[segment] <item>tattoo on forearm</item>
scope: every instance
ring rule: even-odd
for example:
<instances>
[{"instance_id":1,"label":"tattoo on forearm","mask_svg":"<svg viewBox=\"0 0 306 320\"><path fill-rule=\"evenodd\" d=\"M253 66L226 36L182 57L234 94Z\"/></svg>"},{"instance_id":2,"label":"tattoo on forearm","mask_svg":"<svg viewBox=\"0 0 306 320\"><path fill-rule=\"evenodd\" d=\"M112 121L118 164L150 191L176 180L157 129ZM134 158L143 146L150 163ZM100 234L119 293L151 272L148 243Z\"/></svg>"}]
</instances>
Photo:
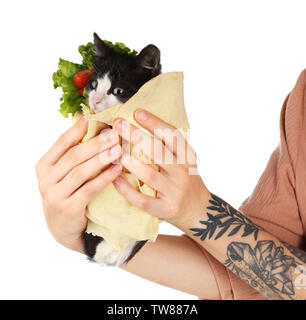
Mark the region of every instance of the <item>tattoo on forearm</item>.
<instances>
[{"instance_id":1,"label":"tattoo on forearm","mask_svg":"<svg viewBox=\"0 0 306 320\"><path fill-rule=\"evenodd\" d=\"M199 222L205 227L201 228L191 228L190 230L194 232L193 236L198 237L203 241L207 239L212 239L216 240L224 236L231 237L241 231L241 238L249 236L255 240L255 245L249 244L251 243L234 241L227 246L227 258L224 264L234 273L255 289L268 298L273 300L286 299L294 299L295 291L295 287L293 281L293 269L302 263L306 263L306 253L285 243L280 241L283 246L275 244L274 240L261 240L257 241L259 231L263 229L255 224L248 218L221 199L215 195L211 194L210 206L207 207L207 219ZM285 254L285 248L289 251L291 255Z\"/></svg>"},{"instance_id":2,"label":"tattoo on forearm","mask_svg":"<svg viewBox=\"0 0 306 320\"><path fill-rule=\"evenodd\" d=\"M280 246L276 246L273 240L263 240L257 242L256 246L253 249L248 243L238 242L232 242L227 248L227 254L228 258L224 264L238 276L260 292L270 299L283 299L284 295L290 298L295 292L290 269L292 267L296 267L297 264L293 257L284 254L284 248Z\"/></svg>"},{"instance_id":3,"label":"tattoo on forearm","mask_svg":"<svg viewBox=\"0 0 306 320\"><path fill-rule=\"evenodd\" d=\"M226 232L230 230L230 232L226 235L229 237L234 235L241 230L243 230L242 238L253 234L255 240L257 240L259 230L263 230L255 224L248 218L235 209L230 205L220 198L213 194L211 194L212 199L208 201L212 204L206 208L211 211L217 212L216 216L208 212L206 213L208 218L206 221L199 221L206 227L200 228L190 228L191 231L195 232L194 236L199 236L203 242L206 238L211 239L215 235L215 240L221 238Z\"/></svg>"},{"instance_id":4,"label":"tattoo on forearm","mask_svg":"<svg viewBox=\"0 0 306 320\"><path fill-rule=\"evenodd\" d=\"M280 241L290 252L293 255L299 259L304 263L306 264L306 252L297 248L295 248L286 243L282 241Z\"/></svg>"}]
</instances>

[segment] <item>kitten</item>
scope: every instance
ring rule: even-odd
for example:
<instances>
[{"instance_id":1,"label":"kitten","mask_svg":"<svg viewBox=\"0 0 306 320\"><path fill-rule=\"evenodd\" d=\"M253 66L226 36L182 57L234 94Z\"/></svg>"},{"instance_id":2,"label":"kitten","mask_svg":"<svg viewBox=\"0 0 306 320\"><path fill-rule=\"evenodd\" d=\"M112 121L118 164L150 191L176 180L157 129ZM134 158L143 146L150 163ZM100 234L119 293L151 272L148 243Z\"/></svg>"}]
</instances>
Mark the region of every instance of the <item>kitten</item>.
<instances>
[{"instance_id":1,"label":"kitten","mask_svg":"<svg viewBox=\"0 0 306 320\"><path fill-rule=\"evenodd\" d=\"M126 102L130 98L139 90L142 85L161 73L160 52L158 48L151 44L145 47L137 56L123 55L117 53L103 42L95 32L94 35L94 70L88 82L86 89L89 96L89 106L95 112L100 112L112 106ZM89 259L96 262L107 265L118 266L131 260L138 251L143 247L147 240L141 241L136 241L129 244L124 250L118 251L114 249L101 237L92 235L85 232L84 238L85 244L85 252Z\"/></svg>"}]
</instances>

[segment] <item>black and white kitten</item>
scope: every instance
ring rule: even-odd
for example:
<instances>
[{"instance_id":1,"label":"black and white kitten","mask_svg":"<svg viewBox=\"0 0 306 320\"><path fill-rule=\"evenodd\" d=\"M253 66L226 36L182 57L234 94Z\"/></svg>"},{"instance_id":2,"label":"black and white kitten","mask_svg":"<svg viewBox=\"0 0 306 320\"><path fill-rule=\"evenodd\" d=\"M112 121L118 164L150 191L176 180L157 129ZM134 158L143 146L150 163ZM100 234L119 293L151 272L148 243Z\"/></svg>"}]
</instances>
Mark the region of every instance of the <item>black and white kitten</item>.
<instances>
[{"instance_id":1,"label":"black and white kitten","mask_svg":"<svg viewBox=\"0 0 306 320\"><path fill-rule=\"evenodd\" d=\"M158 48L151 44L147 46L136 56L118 54L101 40L95 32L94 34L94 70L88 82L86 89L89 96L89 106L95 112L100 112L115 105L126 102L130 98L139 90L142 85L161 73L160 52ZM85 251L90 260L107 265L118 266L131 260L138 251L143 247L148 240L131 242L125 249L118 252L101 237L92 235L85 232L84 238L85 244Z\"/></svg>"}]
</instances>

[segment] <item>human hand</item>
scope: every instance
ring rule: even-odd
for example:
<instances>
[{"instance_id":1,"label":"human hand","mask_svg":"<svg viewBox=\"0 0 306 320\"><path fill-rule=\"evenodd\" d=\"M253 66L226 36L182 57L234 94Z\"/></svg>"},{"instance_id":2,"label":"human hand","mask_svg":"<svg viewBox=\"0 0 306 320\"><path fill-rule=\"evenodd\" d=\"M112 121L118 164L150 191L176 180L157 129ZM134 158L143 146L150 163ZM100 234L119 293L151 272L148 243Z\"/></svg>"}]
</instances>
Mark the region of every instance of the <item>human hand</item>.
<instances>
[{"instance_id":1,"label":"human hand","mask_svg":"<svg viewBox=\"0 0 306 320\"><path fill-rule=\"evenodd\" d=\"M150 186L158 192L156 198L145 195L132 188L124 178L118 176L114 181L114 183L120 193L131 203L135 206L176 226L183 230L187 220L193 215L197 216L199 212L203 210L204 205L209 197L209 193L201 178L197 173L196 160L196 154L180 132L175 128L148 112L143 110L137 110L135 113L135 120L144 128L154 135L152 136L137 128L128 122L122 119L117 119L114 123L113 128L121 135L123 139L129 141L151 159L159 166L159 172L151 166L142 162L137 159L123 148L122 161L123 166L138 177L142 181Z\"/></svg>"},{"instance_id":2,"label":"human hand","mask_svg":"<svg viewBox=\"0 0 306 320\"><path fill-rule=\"evenodd\" d=\"M36 172L43 205L43 209L48 227L51 233L57 241L66 247L75 251L84 252L83 243L83 233L87 225L86 210L87 205L104 187L115 179L120 174L122 167L119 163L109 167L110 164L121 156L121 148L119 144L119 135L113 130L104 130L97 136L89 141L84 143L80 143L87 132L87 122L85 118L82 118L60 137L44 156L40 159L36 165Z\"/></svg>"}]
</instances>

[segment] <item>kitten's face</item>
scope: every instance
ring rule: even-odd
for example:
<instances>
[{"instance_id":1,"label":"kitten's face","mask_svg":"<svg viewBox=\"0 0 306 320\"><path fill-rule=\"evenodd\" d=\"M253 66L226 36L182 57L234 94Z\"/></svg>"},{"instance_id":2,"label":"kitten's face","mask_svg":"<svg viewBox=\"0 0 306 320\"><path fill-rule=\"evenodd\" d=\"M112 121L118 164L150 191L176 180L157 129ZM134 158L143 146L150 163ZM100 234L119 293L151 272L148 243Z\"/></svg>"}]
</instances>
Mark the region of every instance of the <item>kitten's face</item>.
<instances>
[{"instance_id":1,"label":"kitten's face","mask_svg":"<svg viewBox=\"0 0 306 320\"><path fill-rule=\"evenodd\" d=\"M91 77L89 85L90 91L86 90L89 92L89 104L91 109L95 112L100 112L112 106L122 103L118 96L118 92L121 92L119 88L117 89L111 90L112 86L112 82L110 78L109 72L107 72L102 75L96 75Z\"/></svg>"},{"instance_id":2,"label":"kitten's face","mask_svg":"<svg viewBox=\"0 0 306 320\"><path fill-rule=\"evenodd\" d=\"M96 113L118 104L124 103L135 94L144 83L161 73L160 56L160 52L158 48L153 45L149 45L142 50L136 57L134 56L121 55L115 52L110 48L94 33L95 52L94 67L94 71L89 80L86 89L89 96L89 104L91 109Z\"/></svg>"}]
</instances>

